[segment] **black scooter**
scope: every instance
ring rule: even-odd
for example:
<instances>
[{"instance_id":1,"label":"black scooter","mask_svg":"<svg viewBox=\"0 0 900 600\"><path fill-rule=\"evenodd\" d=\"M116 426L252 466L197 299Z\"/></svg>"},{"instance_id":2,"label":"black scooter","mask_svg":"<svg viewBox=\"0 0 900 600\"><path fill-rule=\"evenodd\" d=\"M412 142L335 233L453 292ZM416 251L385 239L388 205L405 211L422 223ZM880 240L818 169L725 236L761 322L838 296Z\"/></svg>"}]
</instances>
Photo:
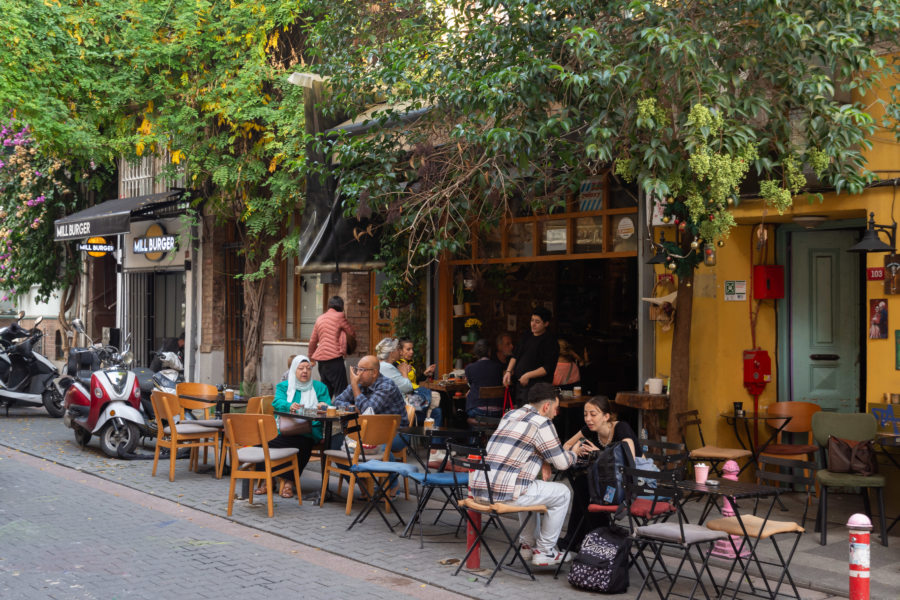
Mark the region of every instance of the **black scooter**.
<instances>
[{"instance_id":1,"label":"black scooter","mask_svg":"<svg viewBox=\"0 0 900 600\"><path fill-rule=\"evenodd\" d=\"M37 327L43 321L39 316L30 332L20 326L18 322L0 330L0 370L0 407L5 407L7 416L10 407L16 405L43 406L52 417L59 418L64 415L63 396L55 381L60 376L56 365L44 356L33 350L33 346L42 338L43 334ZM20 320L24 313L19 313Z\"/></svg>"}]
</instances>

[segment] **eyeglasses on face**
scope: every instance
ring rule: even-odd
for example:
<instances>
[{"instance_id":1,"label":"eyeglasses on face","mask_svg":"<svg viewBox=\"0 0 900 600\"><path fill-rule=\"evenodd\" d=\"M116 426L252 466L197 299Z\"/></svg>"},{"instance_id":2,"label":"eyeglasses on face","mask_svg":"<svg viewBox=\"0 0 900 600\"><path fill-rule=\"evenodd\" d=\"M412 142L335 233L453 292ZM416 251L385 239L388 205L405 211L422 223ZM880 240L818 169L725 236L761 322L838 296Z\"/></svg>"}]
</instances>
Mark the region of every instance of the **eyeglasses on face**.
<instances>
[{"instance_id":1,"label":"eyeglasses on face","mask_svg":"<svg viewBox=\"0 0 900 600\"><path fill-rule=\"evenodd\" d=\"M374 368L370 368L362 367L354 366L356 367L352 367L353 372L359 374L357 373L368 371L372 371L376 370Z\"/></svg>"}]
</instances>

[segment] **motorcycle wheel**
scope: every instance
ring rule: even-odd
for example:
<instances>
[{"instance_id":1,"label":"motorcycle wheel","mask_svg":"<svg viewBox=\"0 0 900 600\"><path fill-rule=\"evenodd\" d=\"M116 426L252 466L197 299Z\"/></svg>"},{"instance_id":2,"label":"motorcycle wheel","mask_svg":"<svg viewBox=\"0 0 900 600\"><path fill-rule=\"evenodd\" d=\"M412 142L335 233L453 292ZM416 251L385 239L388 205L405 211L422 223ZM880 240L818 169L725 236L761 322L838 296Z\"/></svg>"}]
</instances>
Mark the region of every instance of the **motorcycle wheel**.
<instances>
[{"instance_id":1,"label":"motorcycle wheel","mask_svg":"<svg viewBox=\"0 0 900 600\"><path fill-rule=\"evenodd\" d=\"M134 423L125 420L117 433L111 422L106 425L99 433L99 441L101 449L106 455L112 458L119 458L117 448L120 443L125 442L124 453L129 454L133 452L136 447L139 440L139 431L137 427Z\"/></svg>"},{"instance_id":2,"label":"motorcycle wheel","mask_svg":"<svg viewBox=\"0 0 900 600\"><path fill-rule=\"evenodd\" d=\"M83 448L83 447L87 446L92 436L91 433L83 429L76 427L74 430L74 434L76 442Z\"/></svg>"},{"instance_id":3,"label":"motorcycle wheel","mask_svg":"<svg viewBox=\"0 0 900 600\"><path fill-rule=\"evenodd\" d=\"M63 397L55 386L52 386L44 391L42 397L42 401L45 408L52 418L61 418L65 413L65 409L63 405L64 400Z\"/></svg>"}]
</instances>

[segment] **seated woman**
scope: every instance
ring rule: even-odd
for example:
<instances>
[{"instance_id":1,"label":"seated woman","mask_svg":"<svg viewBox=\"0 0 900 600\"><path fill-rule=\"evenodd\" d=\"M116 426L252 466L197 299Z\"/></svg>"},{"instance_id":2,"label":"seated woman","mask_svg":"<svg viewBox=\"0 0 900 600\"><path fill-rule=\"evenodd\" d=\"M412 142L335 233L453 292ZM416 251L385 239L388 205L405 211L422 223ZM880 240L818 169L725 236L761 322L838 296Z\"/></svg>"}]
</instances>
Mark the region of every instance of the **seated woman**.
<instances>
[{"instance_id":1,"label":"seated woman","mask_svg":"<svg viewBox=\"0 0 900 600\"><path fill-rule=\"evenodd\" d=\"M289 412L304 409L324 408L332 404L326 384L311 379L312 366L309 358L303 355L296 355L291 363L288 379L277 384L272 405L277 412ZM299 418L277 417L279 435L268 443L269 448L295 448L299 450L298 461L301 474L310 458L313 446L323 438L323 427L321 422ZM284 498L291 498L296 493L289 473L278 477L282 480L280 496ZM253 494L266 494L266 485L263 481Z\"/></svg>"},{"instance_id":2,"label":"seated woman","mask_svg":"<svg viewBox=\"0 0 900 600\"><path fill-rule=\"evenodd\" d=\"M583 362L581 357L566 340L558 339L559 351L559 355L553 378L553 385L566 389L571 389L580 382L581 378L579 367Z\"/></svg>"},{"instance_id":3,"label":"seated woman","mask_svg":"<svg viewBox=\"0 0 900 600\"><path fill-rule=\"evenodd\" d=\"M409 378L403 375L395 365L401 355L400 342L395 338L383 338L375 348L375 353L380 362L380 374L393 381L403 395L406 403L415 407L416 417L420 424L424 421L431 402L430 391L421 388L429 393L425 395L420 395L416 393ZM442 415L439 408L434 408L431 413L435 426L440 428L442 421ZM398 451L404 447L402 440L398 440L391 450Z\"/></svg>"},{"instance_id":4,"label":"seated woman","mask_svg":"<svg viewBox=\"0 0 900 600\"><path fill-rule=\"evenodd\" d=\"M491 417L501 417L503 398L481 400L479 393L481 387L489 387L502 386L503 372L503 366L498 362L490 359L490 347L487 339L479 339L474 345L472 352L476 360L465 367L465 372L469 388L466 403L466 412L468 417L473 418L484 416Z\"/></svg>"},{"instance_id":5,"label":"seated woman","mask_svg":"<svg viewBox=\"0 0 900 600\"><path fill-rule=\"evenodd\" d=\"M616 421L609 399L605 396L594 396L587 401L584 408L584 416L585 426L564 444L565 450L573 450L579 445L592 451L601 450L614 442L623 442L635 458L642 455L635 433L628 423ZM565 538L560 540L560 547L579 548L586 533L596 528L610 524L607 513L587 513L587 507L590 502L587 473L582 472L575 475L571 480L573 491L573 502ZM580 530L574 530L583 515L585 519Z\"/></svg>"}]
</instances>

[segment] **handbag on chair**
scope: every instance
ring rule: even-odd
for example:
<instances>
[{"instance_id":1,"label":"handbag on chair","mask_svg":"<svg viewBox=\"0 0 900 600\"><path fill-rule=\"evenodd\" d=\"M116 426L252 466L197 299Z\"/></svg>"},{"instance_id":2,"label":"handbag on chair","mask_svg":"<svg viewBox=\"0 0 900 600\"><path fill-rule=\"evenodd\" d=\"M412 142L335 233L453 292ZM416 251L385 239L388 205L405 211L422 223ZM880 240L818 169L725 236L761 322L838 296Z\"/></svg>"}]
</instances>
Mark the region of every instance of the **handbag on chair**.
<instances>
[{"instance_id":1,"label":"handbag on chair","mask_svg":"<svg viewBox=\"0 0 900 600\"><path fill-rule=\"evenodd\" d=\"M867 476L877 473L877 463L872 440L860 441L847 440L829 435L827 448L828 460L828 470L837 473L852 473Z\"/></svg>"}]
</instances>

